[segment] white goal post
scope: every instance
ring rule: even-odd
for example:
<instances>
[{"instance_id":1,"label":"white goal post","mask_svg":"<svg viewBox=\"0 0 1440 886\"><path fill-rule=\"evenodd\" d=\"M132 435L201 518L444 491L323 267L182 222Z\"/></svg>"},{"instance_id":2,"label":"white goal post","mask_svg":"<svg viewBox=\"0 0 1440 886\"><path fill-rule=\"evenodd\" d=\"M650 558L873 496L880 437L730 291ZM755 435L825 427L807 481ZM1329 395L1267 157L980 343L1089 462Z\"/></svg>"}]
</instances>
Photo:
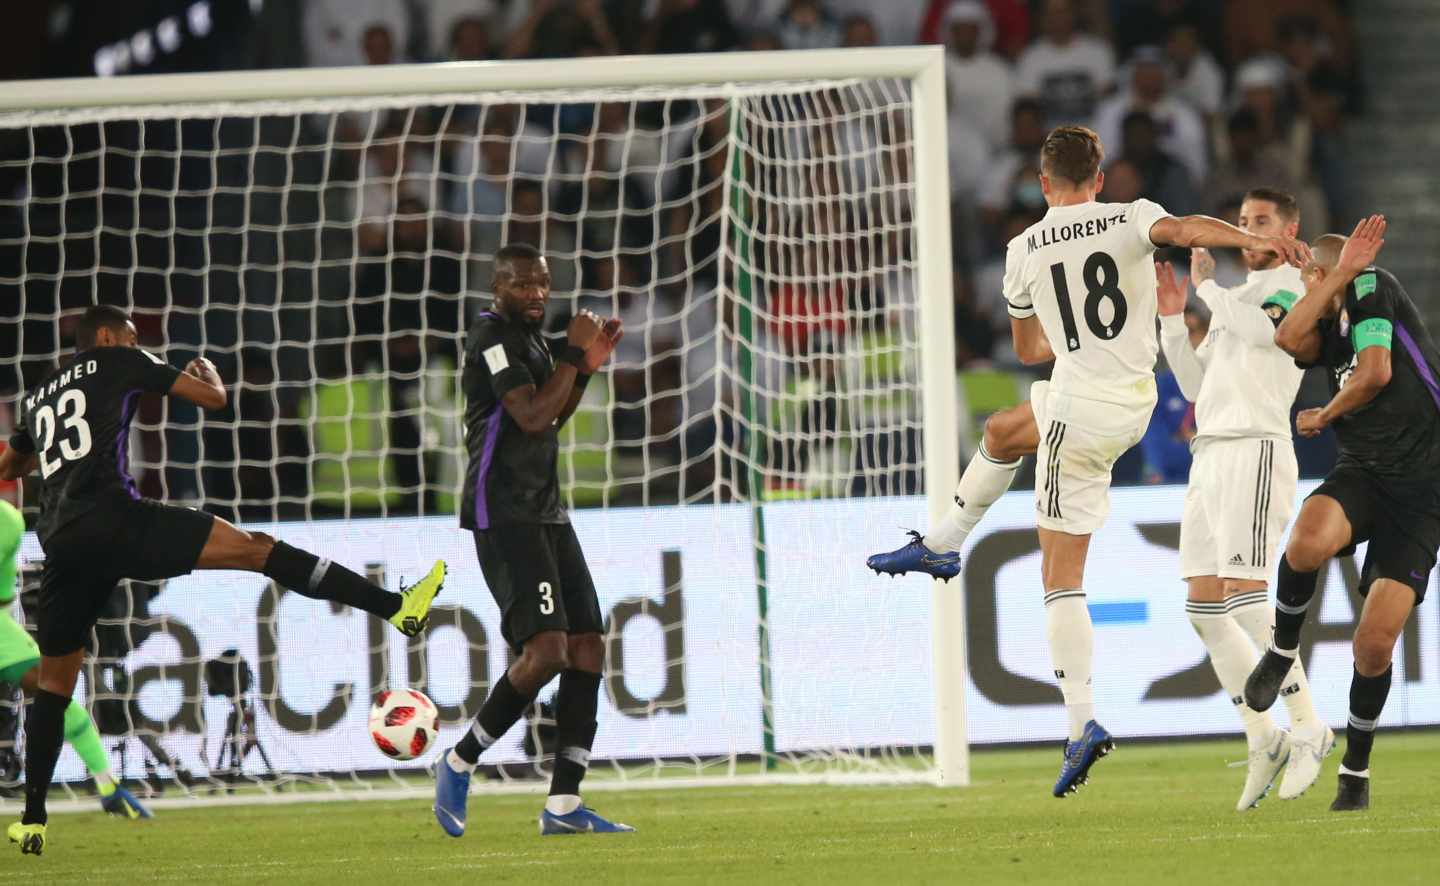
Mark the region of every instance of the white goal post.
<instances>
[{"instance_id":1,"label":"white goal post","mask_svg":"<svg viewBox=\"0 0 1440 886\"><path fill-rule=\"evenodd\" d=\"M749 527L745 541L756 561L742 570L759 594L759 689L765 740L758 752L763 772L783 757L795 763L798 776L830 778L844 771L858 776L932 781L941 785L964 785L970 781L965 712L967 681L963 588L935 582L928 603L928 649L917 657L930 667L934 752L924 754L919 766L907 762L890 766L891 749L848 738L835 747L776 750L771 663L791 653L780 649L772 656L766 597L785 594L785 568L766 571L767 537L763 511L807 517L815 526L798 537L843 546L841 531L823 525L859 513L832 509L826 501L870 497L900 502L905 493L923 490L925 509L913 508L905 516L936 522L949 506L960 472L943 47L620 57L31 81L0 95L0 136L30 153L0 155L0 170L23 168L20 178L32 183L12 194L0 194L0 209L25 219L21 235L0 234L0 246L21 254L18 275L0 264L0 286L20 292L23 320L18 326L15 358L0 359L18 380L24 362L63 355L63 320L77 312L75 302L67 301L66 290L75 280L97 292L101 277L123 275L97 244L83 266L71 270L65 254L76 234L63 224L70 194L36 191L33 166L50 165L63 170L58 180L78 193L83 186L69 176L69 162L91 150L71 139L71 132L99 124L101 179L98 185L84 184L104 201L106 160L133 156L137 183L152 151L158 162L174 159L176 185L153 193L134 184L134 194L117 185L124 199L134 199L137 219L142 198L169 201L169 228L147 229L138 221L129 230L108 230L103 208L92 237L130 240L135 263L142 262L140 239L176 237L179 202L192 198L215 204L230 195L213 186L210 194L190 195L179 182L181 164L188 158L183 146L150 147L145 133L173 128L179 144L182 121L253 120L258 134L262 119L285 122L293 140L278 150L251 146L248 161L254 170L257 154L270 150L281 165L279 184L246 186L235 198L246 206L275 197L284 228L289 194L319 189L293 177L293 160L304 152L301 118L320 121L322 148L353 147L358 154L389 138L375 120L383 111L404 118L403 140L411 134L417 108L439 108L439 133L423 137L440 140L462 107L481 106L480 132L484 132L486 108L517 104L560 120L565 108L582 103L599 109L607 101L624 105L631 126L648 103L662 107L653 130L659 158L654 178L671 184L707 160L707 124L729 129L724 141L712 150L724 158L723 194L709 195L702 186L668 202L653 193L645 208L616 210L623 223L654 213L655 244L628 244L616 233L615 243L590 250L585 244L572 244L579 280L586 262L631 255L657 269L670 249L681 257L671 279L652 269L649 285L635 284L634 312L657 328L673 319L655 307L657 287L668 285L698 303L713 299L711 319L693 323L682 306L676 347L685 379L689 354L708 354L691 387L711 388L698 408L724 428L734 428L733 439L722 430L696 454L675 443L680 453L669 462L651 453L684 437L692 417L686 400L678 427L657 430L654 417L670 407L647 388L637 408L645 415L642 440L633 449L636 454L618 455L616 420L607 415L608 404L586 401L598 435L587 442L584 430L562 432L562 486L584 485L576 466L591 451L604 462L591 502L601 506L586 526L602 526L605 519L634 519L639 533L672 519L669 502L652 506L649 491L657 483L679 483L673 505L721 508L747 502L750 516L736 524ZM274 330L251 339L256 314L235 321L242 328L229 340L210 342L206 314L227 304L212 304L208 288L215 280L211 266L234 273L243 294L249 268L258 267L281 281L273 284L283 290L288 269L283 245L278 260L244 254L235 267L210 253L211 231L204 232L206 264L195 273L154 262L142 270L155 275L138 281L132 267L126 295L139 310L144 279L164 280L172 273L198 280L199 302L167 295L157 332L168 343L175 333L171 313L200 333L167 359L176 364L178 355L219 349L250 369L244 360L256 354L270 365L232 386L232 396L248 393L277 403L297 384L286 381L277 348L289 348L289 358L301 365L308 359L314 379L336 380L317 369L315 351L332 343L318 319L328 311L349 311L354 321L356 305L327 305L322 291L327 274L348 275L352 284L363 272L323 258L318 249L304 269L317 293L299 309L275 295ZM339 382L365 377L377 383L377 404L360 406L353 393L346 394L351 414L373 411L384 441L370 446L347 437L344 452L355 459L336 465L344 501L338 515L357 518L357 532L370 532L366 507L380 507L375 525L405 526L408 519L426 521L417 536L454 524L443 505L418 504L422 516L401 516L387 485L398 483L382 463L409 444L397 443L384 427L388 411L401 408L384 392L386 373L398 358L386 350L394 317L380 321L383 332L352 335L339 344ZM287 519L282 503L302 514L303 532L324 553L324 525L313 520L325 503L321 491L293 495L283 473L287 456L254 464L214 449L198 423L184 425L194 444L177 448L171 438L131 452L132 464L153 473L153 484L168 497L202 504L219 495L245 514L244 481L251 473L269 473L276 501L256 527L269 529ZM845 326L845 341L819 344L826 320L804 327L814 339L799 354L784 339L793 321L783 318L758 292L820 288L818 282L868 280L870 275L904 277L910 294L879 305L863 299L833 308ZM556 156L571 147L558 124L552 137L535 136L534 146L523 143L525 135L515 132L509 168L519 169L518 154L533 146L544 176L557 175L582 194L573 210L574 225L603 227L609 217L588 200L589 167L559 173ZM845 416L827 423L805 414L814 404L799 401L817 383L818 361L833 359L858 379L835 395ZM489 281L478 278L471 253L481 251L477 233L483 220L470 191L458 212L464 240L457 248L461 294L483 292ZM311 455L299 469L313 473L322 459L317 430L325 418L309 388L293 395L307 405L295 417L276 407L271 436L291 426L308 435ZM421 436L449 464L459 458L458 413L452 402L446 409L417 406L424 420L450 429L422 428ZM844 168L833 175L844 191L838 195L803 150L785 153L810 138L820 119L830 138L845 142L834 150ZM859 251L831 256L828 237L847 222L824 218L832 203L866 208L834 210L835 219L851 211L867 225ZM905 592L885 581L866 605L874 608L870 623L858 622L861 632L874 632L857 642L882 647L888 642L885 610ZM719 248L714 269L687 267L689 244L709 211L719 228ZM609 508L622 485L613 466L618 458L630 458L644 477L637 500L643 511ZM730 738L729 750L695 753L694 774L709 774L712 758L734 777L738 760L757 756L747 743ZM377 653L373 633L369 635L371 688L395 674L406 656L398 641ZM894 466L871 466L865 453L895 447L911 487L876 478ZM61 222L58 232L31 228L27 201L59 201ZM380 460L380 487L368 504L355 504L349 492L371 481L362 478L359 456ZM658 333L640 336L646 349L637 360L647 381L668 357ZM859 528L876 550L898 545L899 512L894 519ZM512 222L525 214L516 201L516 187L502 183L503 211L493 217L496 231L512 231ZM888 675L862 666L836 668L837 676L807 675L814 682L834 679L879 683L882 690ZM439 160L426 172L432 190L449 175L469 188L486 177L470 170L441 170ZM106 145L107 121L139 122L139 142ZM311 763L292 764L307 777L383 769L347 758L326 774ZM35 268L31 244L55 246L61 255L59 269ZM317 608L316 644L333 633L345 644L360 635L327 627L334 619ZM238 453L244 433L266 429L240 415L226 426ZM64 134L58 154L37 147L35 132L58 127ZM355 346L372 345L382 353L379 370L361 369ZM421 378L419 386L453 386L454 381L437 370L404 370ZM716 478L688 487L687 473L697 463L714 463ZM266 671L259 651L261 692L279 695L282 678ZM404 218L403 196L381 211L386 230ZM184 469L187 458L196 459L195 481L172 487L176 465ZM451 467L430 468L447 494L459 486ZM627 759L624 766L676 752L664 743ZM310 719L313 732L322 733L329 722L324 709L292 715ZM671 108L690 101L699 111L689 122L677 123ZM165 421L178 421L173 407L158 419L141 413L151 434ZM636 157L629 131L613 135L625 158ZM26 302L30 287L54 285L55 297ZM465 642L445 632L444 649L464 658ZM870 128L898 130L886 145L870 142ZM289 642L272 629L270 655L285 655ZM382 254L375 262L388 262L401 249L382 235ZM295 334L289 323L300 312L315 338ZM846 549L846 572L858 565L866 552ZM364 222L364 192L354 198L353 217ZM875 345L886 322L904 330ZM667 218L690 218L688 229L665 228ZM666 146L688 138L694 157ZM208 159L215 168L229 160L223 148ZM214 493L207 477L225 475L219 488L233 491ZM545 213L551 213L548 178L543 179ZM415 681L416 649L412 644L408 676ZM852 587L839 587L837 595L873 593ZM464 324L445 333L451 349ZM730 462L749 477L726 475ZM775 568L778 541L767 548ZM820 270L811 270L810 256L817 253ZM441 671L438 651L428 669ZM782 455L765 455L760 450L766 444ZM392 175L391 184L407 175L402 170ZM432 244L424 258L443 251ZM662 673L675 663L661 658ZM794 455L797 448L811 447L803 457ZM839 766L826 768L826 760L840 759ZM775 213L762 223L755 213ZM893 206L905 204L904 214L894 214ZM611 286L624 288L619 272ZM823 314L829 307L800 308ZM364 686L352 687L363 702ZM833 567L815 563L813 573ZM455 627L465 630L457 609ZM862 719L864 711L841 712ZM410 543L422 546L432 542L417 538ZM0 388L0 400L15 395ZM880 765L850 765L880 759Z\"/></svg>"}]
</instances>

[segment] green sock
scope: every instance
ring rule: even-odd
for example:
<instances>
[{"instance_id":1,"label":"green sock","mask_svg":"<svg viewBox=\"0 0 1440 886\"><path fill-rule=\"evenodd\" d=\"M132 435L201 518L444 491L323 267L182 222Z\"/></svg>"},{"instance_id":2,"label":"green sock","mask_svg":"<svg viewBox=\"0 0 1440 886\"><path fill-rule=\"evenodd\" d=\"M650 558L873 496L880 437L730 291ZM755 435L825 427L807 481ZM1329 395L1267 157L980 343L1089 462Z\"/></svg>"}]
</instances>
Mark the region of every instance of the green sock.
<instances>
[{"instance_id":1,"label":"green sock","mask_svg":"<svg viewBox=\"0 0 1440 886\"><path fill-rule=\"evenodd\" d=\"M7 502L0 500L0 605L5 605L12 601L17 590L16 585L18 553L24 530L24 520L19 511Z\"/></svg>"},{"instance_id":2,"label":"green sock","mask_svg":"<svg viewBox=\"0 0 1440 886\"><path fill-rule=\"evenodd\" d=\"M109 777L110 764L93 721L84 707L72 699L65 711L64 724L64 737L76 751L95 780L100 795L104 798L115 791L114 780Z\"/></svg>"}]
</instances>

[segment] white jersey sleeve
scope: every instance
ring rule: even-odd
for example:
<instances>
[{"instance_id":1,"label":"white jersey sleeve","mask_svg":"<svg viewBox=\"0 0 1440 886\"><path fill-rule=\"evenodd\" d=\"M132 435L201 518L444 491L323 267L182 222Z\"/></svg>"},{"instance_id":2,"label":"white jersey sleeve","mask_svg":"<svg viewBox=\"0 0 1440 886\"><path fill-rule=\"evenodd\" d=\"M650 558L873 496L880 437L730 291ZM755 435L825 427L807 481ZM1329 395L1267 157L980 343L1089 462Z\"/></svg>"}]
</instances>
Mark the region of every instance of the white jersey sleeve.
<instances>
[{"instance_id":1,"label":"white jersey sleeve","mask_svg":"<svg viewBox=\"0 0 1440 886\"><path fill-rule=\"evenodd\" d=\"M1170 216L1165 209L1155 202L1141 198L1129 204L1127 215L1133 231L1141 239L1143 248L1152 253L1158 246L1150 239L1150 232L1155 223Z\"/></svg>"},{"instance_id":2,"label":"white jersey sleeve","mask_svg":"<svg viewBox=\"0 0 1440 886\"><path fill-rule=\"evenodd\" d=\"M1017 319L1025 319L1035 315L1032 295L1028 289L1024 274L1023 254L1013 241L1007 249L1003 287L1003 294L1011 317Z\"/></svg>"}]
</instances>

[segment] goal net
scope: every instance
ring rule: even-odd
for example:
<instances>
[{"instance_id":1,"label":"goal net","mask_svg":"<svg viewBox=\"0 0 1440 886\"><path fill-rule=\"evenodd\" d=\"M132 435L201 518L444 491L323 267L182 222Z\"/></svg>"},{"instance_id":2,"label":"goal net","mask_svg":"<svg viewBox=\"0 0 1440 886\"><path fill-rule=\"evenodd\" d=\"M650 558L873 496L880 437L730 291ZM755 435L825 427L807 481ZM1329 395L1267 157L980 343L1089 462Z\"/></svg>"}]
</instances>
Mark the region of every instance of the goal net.
<instances>
[{"instance_id":1,"label":"goal net","mask_svg":"<svg viewBox=\"0 0 1440 886\"><path fill-rule=\"evenodd\" d=\"M531 242L546 254L553 280L547 330L558 335L578 308L622 319L626 338L562 431L561 481L610 626L593 780L632 784L651 776L936 778L937 696L932 630L963 660L963 626L939 625L924 586L873 582L862 557L925 522L927 479L943 501L954 483L953 401L943 132L918 112L916 76L863 73L866 56L818 54L732 56L725 72L677 75L677 60L641 60L657 85L629 86L619 63L516 65L314 72L314 94L263 93L275 76L155 78L168 102L119 82L80 85L63 106L8 110L0 118L0 283L18 295L1 301L0 389L9 426L17 394L70 354L78 314L97 301L130 308L143 345L174 366L200 355L214 360L232 395L229 407L203 416L179 402L141 399L129 439L116 442L143 494L202 508L340 561L392 587L446 558L451 574L427 636L407 641L374 619L279 591L257 576L219 572L118 589L81 688L127 777L272 785L299 782L364 789L422 784L428 759L395 765L373 749L365 725L370 698L387 687L418 687L439 704L448 748L513 657L456 509L464 470L459 363L467 324L488 304L493 255L503 243ZM552 736L544 703L482 761L497 781L523 783L542 772ZM85 770L68 750L57 777L79 789ZM910 51L916 75L939 54ZM29 562L42 556L32 535L22 551Z\"/></svg>"}]
</instances>

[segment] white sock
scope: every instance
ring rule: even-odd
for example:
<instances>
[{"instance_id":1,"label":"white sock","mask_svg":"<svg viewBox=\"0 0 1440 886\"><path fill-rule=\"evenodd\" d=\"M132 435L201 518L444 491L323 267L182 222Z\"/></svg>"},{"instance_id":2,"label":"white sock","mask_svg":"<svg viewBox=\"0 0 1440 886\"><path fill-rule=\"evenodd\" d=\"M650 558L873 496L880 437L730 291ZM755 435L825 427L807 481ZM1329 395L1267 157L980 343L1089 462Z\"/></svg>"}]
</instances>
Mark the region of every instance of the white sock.
<instances>
[{"instance_id":1,"label":"white sock","mask_svg":"<svg viewBox=\"0 0 1440 886\"><path fill-rule=\"evenodd\" d=\"M965 470L955 492L955 504L950 507L941 522L924 537L923 544L933 552L941 554L960 550L971 532L995 501L1008 490L1021 463L1021 459L1006 463L995 460L986 453L982 445Z\"/></svg>"},{"instance_id":2,"label":"white sock","mask_svg":"<svg viewBox=\"0 0 1440 886\"><path fill-rule=\"evenodd\" d=\"M1258 590L1234 595L1227 599L1226 606L1229 615L1262 651L1273 646L1272 642L1274 613L1265 591ZM1292 732L1302 732L1318 728L1323 732L1323 722L1315 708L1308 681L1296 650L1280 650L1276 651L1295 659L1280 692L1290 717Z\"/></svg>"},{"instance_id":3,"label":"white sock","mask_svg":"<svg viewBox=\"0 0 1440 886\"><path fill-rule=\"evenodd\" d=\"M565 815L573 812L581 806L581 799L579 795L556 795L548 796L545 806L547 811L555 815Z\"/></svg>"},{"instance_id":4,"label":"white sock","mask_svg":"<svg viewBox=\"0 0 1440 886\"><path fill-rule=\"evenodd\" d=\"M1093 628L1083 589L1060 589L1045 594L1046 630L1052 665L1066 705L1070 740L1077 740L1082 736L1086 723L1094 719L1093 688L1091 682L1093 651Z\"/></svg>"},{"instance_id":5,"label":"white sock","mask_svg":"<svg viewBox=\"0 0 1440 886\"><path fill-rule=\"evenodd\" d=\"M1256 648L1239 624L1226 614L1224 603L1186 601L1186 611L1192 625L1208 652L1212 666L1221 684L1241 718L1249 747L1252 751L1265 746L1273 736L1275 725L1268 712L1258 712L1246 705L1243 696L1245 683L1259 658Z\"/></svg>"},{"instance_id":6,"label":"white sock","mask_svg":"<svg viewBox=\"0 0 1440 886\"><path fill-rule=\"evenodd\" d=\"M447 753L445 759L449 766L456 772L469 773L473 773L479 763L468 763L458 756L453 748Z\"/></svg>"}]
</instances>

